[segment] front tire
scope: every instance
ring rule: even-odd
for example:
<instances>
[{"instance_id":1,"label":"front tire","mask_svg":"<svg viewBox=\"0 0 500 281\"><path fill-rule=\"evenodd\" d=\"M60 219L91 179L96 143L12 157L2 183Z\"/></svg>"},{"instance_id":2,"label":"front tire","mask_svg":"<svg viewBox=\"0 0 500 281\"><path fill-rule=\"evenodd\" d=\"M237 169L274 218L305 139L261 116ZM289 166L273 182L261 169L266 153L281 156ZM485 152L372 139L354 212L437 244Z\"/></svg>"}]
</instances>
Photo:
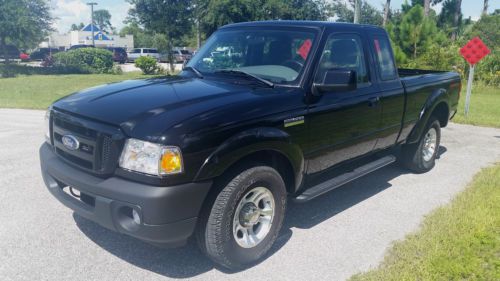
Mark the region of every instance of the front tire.
<instances>
[{"instance_id":1,"label":"front tire","mask_svg":"<svg viewBox=\"0 0 500 281\"><path fill-rule=\"evenodd\" d=\"M441 129L439 121L433 117L429 121L418 143L403 146L402 154L402 163L411 170L417 173L423 173L432 169L435 165L435 160L437 157L439 150L441 133Z\"/></svg>"},{"instance_id":2,"label":"front tire","mask_svg":"<svg viewBox=\"0 0 500 281\"><path fill-rule=\"evenodd\" d=\"M275 241L282 226L286 207L286 190L284 182L280 175L275 169L265 166L257 166L243 171L231 180L217 196L208 216L206 224L199 236L200 247L212 260L221 265L230 269L240 269L256 263L265 256Z\"/></svg>"}]
</instances>

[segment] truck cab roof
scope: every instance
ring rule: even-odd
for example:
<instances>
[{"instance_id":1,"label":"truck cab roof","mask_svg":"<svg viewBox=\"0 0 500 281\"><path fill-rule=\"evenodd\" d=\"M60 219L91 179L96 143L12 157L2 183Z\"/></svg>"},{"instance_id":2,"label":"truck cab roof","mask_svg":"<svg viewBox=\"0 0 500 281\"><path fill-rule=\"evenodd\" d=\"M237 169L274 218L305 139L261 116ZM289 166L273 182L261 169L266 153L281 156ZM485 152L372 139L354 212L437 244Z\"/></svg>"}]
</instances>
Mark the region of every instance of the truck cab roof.
<instances>
[{"instance_id":1,"label":"truck cab roof","mask_svg":"<svg viewBox=\"0 0 500 281\"><path fill-rule=\"evenodd\" d=\"M272 20L268 21L246 22L228 24L218 29L220 30L229 28L242 27L258 27L265 26L288 27L293 27L326 28L337 28L340 30L351 30L370 29L385 32L383 28L377 26L365 24L357 24L340 22L320 21L309 21L287 20Z\"/></svg>"}]
</instances>

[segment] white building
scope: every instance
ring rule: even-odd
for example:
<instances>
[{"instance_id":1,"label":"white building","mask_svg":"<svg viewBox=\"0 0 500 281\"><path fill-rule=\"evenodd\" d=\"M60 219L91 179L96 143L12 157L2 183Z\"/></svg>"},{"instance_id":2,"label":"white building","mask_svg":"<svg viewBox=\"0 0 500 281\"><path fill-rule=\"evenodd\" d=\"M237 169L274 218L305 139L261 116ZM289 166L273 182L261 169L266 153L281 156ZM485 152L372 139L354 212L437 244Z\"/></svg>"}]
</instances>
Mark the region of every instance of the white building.
<instances>
[{"instance_id":1,"label":"white building","mask_svg":"<svg viewBox=\"0 0 500 281\"><path fill-rule=\"evenodd\" d=\"M75 45L92 45L92 25L89 24L80 30L70 32L65 34L53 33L49 36L47 41L41 43L38 47L47 47L58 48L62 50L67 49ZM104 32L94 25L94 41L96 47L122 47L131 50L134 46L134 40L133 35L127 35L123 37L119 35L111 35Z\"/></svg>"}]
</instances>

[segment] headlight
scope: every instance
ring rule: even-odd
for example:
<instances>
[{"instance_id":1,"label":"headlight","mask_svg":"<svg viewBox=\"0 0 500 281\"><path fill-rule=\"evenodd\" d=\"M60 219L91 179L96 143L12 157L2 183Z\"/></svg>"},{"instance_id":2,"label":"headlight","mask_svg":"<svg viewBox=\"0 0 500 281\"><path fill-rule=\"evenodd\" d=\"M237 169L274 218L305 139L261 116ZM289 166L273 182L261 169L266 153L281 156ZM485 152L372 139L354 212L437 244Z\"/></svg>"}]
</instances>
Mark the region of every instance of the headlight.
<instances>
[{"instance_id":1,"label":"headlight","mask_svg":"<svg viewBox=\"0 0 500 281\"><path fill-rule=\"evenodd\" d=\"M44 123L45 125L45 138L46 142L51 143L50 130L50 118L51 112L50 108L46 111Z\"/></svg>"},{"instance_id":2,"label":"headlight","mask_svg":"<svg viewBox=\"0 0 500 281\"><path fill-rule=\"evenodd\" d=\"M183 172L183 165L181 152L178 147L170 146L165 146L135 139L127 139L119 161L119 166L125 169L152 175L162 175L175 174Z\"/></svg>"}]
</instances>

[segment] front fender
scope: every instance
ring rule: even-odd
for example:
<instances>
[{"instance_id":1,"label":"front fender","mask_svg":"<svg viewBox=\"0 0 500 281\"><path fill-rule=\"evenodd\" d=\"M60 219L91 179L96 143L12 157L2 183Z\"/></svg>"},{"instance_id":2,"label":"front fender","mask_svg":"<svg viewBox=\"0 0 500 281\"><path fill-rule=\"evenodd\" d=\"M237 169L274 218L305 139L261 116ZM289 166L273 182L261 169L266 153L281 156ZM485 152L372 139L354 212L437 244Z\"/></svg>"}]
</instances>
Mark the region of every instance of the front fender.
<instances>
[{"instance_id":1,"label":"front fender","mask_svg":"<svg viewBox=\"0 0 500 281\"><path fill-rule=\"evenodd\" d=\"M418 120L415 126L407 139L407 143L413 143L417 142L420 138L422 134L429 119L437 106L442 103L445 103L449 110L448 98L448 94L446 90L441 88L432 92L427 99L423 106Z\"/></svg>"},{"instance_id":2,"label":"front fender","mask_svg":"<svg viewBox=\"0 0 500 281\"><path fill-rule=\"evenodd\" d=\"M292 143L289 134L277 128L271 127L260 127L243 131L228 139L217 148L205 161L195 177L195 181L199 181L209 179L222 175L225 171L239 160L253 153L261 151L273 151L281 154L288 159L294 172L296 187L302 182L302 172L304 168L304 159L302 151L299 146Z\"/></svg>"}]
</instances>

